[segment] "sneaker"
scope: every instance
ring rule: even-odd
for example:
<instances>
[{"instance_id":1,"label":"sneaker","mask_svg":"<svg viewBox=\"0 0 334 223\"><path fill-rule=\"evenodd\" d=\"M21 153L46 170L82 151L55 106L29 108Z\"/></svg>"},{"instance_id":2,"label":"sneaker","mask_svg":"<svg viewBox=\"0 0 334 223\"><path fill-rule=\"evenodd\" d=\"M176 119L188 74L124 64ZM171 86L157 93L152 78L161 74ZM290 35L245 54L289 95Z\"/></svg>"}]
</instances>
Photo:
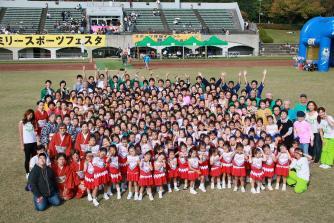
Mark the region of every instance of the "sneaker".
<instances>
[{"instance_id":1,"label":"sneaker","mask_svg":"<svg viewBox=\"0 0 334 223\"><path fill-rule=\"evenodd\" d=\"M29 184L28 183L25 187L25 191L31 191L31 185Z\"/></svg>"},{"instance_id":2,"label":"sneaker","mask_svg":"<svg viewBox=\"0 0 334 223\"><path fill-rule=\"evenodd\" d=\"M148 194L149 200L152 201L154 200L153 196L150 192L150 194Z\"/></svg>"},{"instance_id":3,"label":"sneaker","mask_svg":"<svg viewBox=\"0 0 334 223\"><path fill-rule=\"evenodd\" d=\"M134 198L135 201L138 200L138 193L135 193Z\"/></svg>"},{"instance_id":4,"label":"sneaker","mask_svg":"<svg viewBox=\"0 0 334 223\"><path fill-rule=\"evenodd\" d=\"M245 191L245 189L242 185L241 190L241 192L244 193Z\"/></svg>"},{"instance_id":5,"label":"sneaker","mask_svg":"<svg viewBox=\"0 0 334 223\"><path fill-rule=\"evenodd\" d=\"M28 180L29 174L30 173L26 173L25 178L26 176L26 180Z\"/></svg>"},{"instance_id":6,"label":"sneaker","mask_svg":"<svg viewBox=\"0 0 334 223\"><path fill-rule=\"evenodd\" d=\"M163 198L162 197L162 191L159 191L158 194L159 199Z\"/></svg>"},{"instance_id":7,"label":"sneaker","mask_svg":"<svg viewBox=\"0 0 334 223\"><path fill-rule=\"evenodd\" d=\"M214 183L211 183L211 189L214 189L215 185L214 187Z\"/></svg>"},{"instance_id":8,"label":"sneaker","mask_svg":"<svg viewBox=\"0 0 334 223\"><path fill-rule=\"evenodd\" d=\"M221 184L217 184L217 189L219 190L223 189L222 188Z\"/></svg>"},{"instance_id":9,"label":"sneaker","mask_svg":"<svg viewBox=\"0 0 334 223\"><path fill-rule=\"evenodd\" d=\"M206 190L204 186L205 185L200 185L199 189L203 192L206 192Z\"/></svg>"},{"instance_id":10,"label":"sneaker","mask_svg":"<svg viewBox=\"0 0 334 223\"><path fill-rule=\"evenodd\" d=\"M196 195L197 193L192 187L190 190L190 193Z\"/></svg>"},{"instance_id":11,"label":"sneaker","mask_svg":"<svg viewBox=\"0 0 334 223\"><path fill-rule=\"evenodd\" d=\"M93 204L96 208L97 207L99 206L99 202L95 199L93 199Z\"/></svg>"},{"instance_id":12,"label":"sneaker","mask_svg":"<svg viewBox=\"0 0 334 223\"><path fill-rule=\"evenodd\" d=\"M90 194L87 195L87 199L89 202L93 201L92 195Z\"/></svg>"},{"instance_id":13,"label":"sneaker","mask_svg":"<svg viewBox=\"0 0 334 223\"><path fill-rule=\"evenodd\" d=\"M326 169L330 169L332 167L328 165L326 165L322 168Z\"/></svg>"},{"instance_id":14,"label":"sneaker","mask_svg":"<svg viewBox=\"0 0 334 223\"><path fill-rule=\"evenodd\" d=\"M276 184L275 190L279 190L279 184Z\"/></svg>"},{"instance_id":15,"label":"sneaker","mask_svg":"<svg viewBox=\"0 0 334 223\"><path fill-rule=\"evenodd\" d=\"M267 185L269 186L267 187L269 191L272 191L273 189L271 185Z\"/></svg>"},{"instance_id":16,"label":"sneaker","mask_svg":"<svg viewBox=\"0 0 334 223\"><path fill-rule=\"evenodd\" d=\"M256 193L260 193L261 189L261 187L257 187L256 192Z\"/></svg>"},{"instance_id":17,"label":"sneaker","mask_svg":"<svg viewBox=\"0 0 334 223\"><path fill-rule=\"evenodd\" d=\"M141 192L138 197L138 201L141 201L143 197L143 194Z\"/></svg>"},{"instance_id":18,"label":"sneaker","mask_svg":"<svg viewBox=\"0 0 334 223\"><path fill-rule=\"evenodd\" d=\"M238 188L236 185L233 190L235 192L237 192Z\"/></svg>"},{"instance_id":19,"label":"sneaker","mask_svg":"<svg viewBox=\"0 0 334 223\"><path fill-rule=\"evenodd\" d=\"M187 185L184 185L183 190L187 190L188 189Z\"/></svg>"},{"instance_id":20,"label":"sneaker","mask_svg":"<svg viewBox=\"0 0 334 223\"><path fill-rule=\"evenodd\" d=\"M282 191L286 191L286 184L283 184L282 189Z\"/></svg>"},{"instance_id":21,"label":"sneaker","mask_svg":"<svg viewBox=\"0 0 334 223\"><path fill-rule=\"evenodd\" d=\"M324 166L326 165L322 164L318 167L323 168L324 168Z\"/></svg>"},{"instance_id":22,"label":"sneaker","mask_svg":"<svg viewBox=\"0 0 334 223\"><path fill-rule=\"evenodd\" d=\"M168 193L171 193L172 191L172 189L169 183L168 186Z\"/></svg>"},{"instance_id":23,"label":"sneaker","mask_svg":"<svg viewBox=\"0 0 334 223\"><path fill-rule=\"evenodd\" d=\"M231 189L231 182L228 182L227 187L229 189Z\"/></svg>"},{"instance_id":24,"label":"sneaker","mask_svg":"<svg viewBox=\"0 0 334 223\"><path fill-rule=\"evenodd\" d=\"M177 187L174 187L174 191L176 191L176 192L181 190Z\"/></svg>"},{"instance_id":25,"label":"sneaker","mask_svg":"<svg viewBox=\"0 0 334 223\"><path fill-rule=\"evenodd\" d=\"M117 192L117 200L120 200L121 198L121 192Z\"/></svg>"},{"instance_id":26,"label":"sneaker","mask_svg":"<svg viewBox=\"0 0 334 223\"><path fill-rule=\"evenodd\" d=\"M226 187L226 185L225 181L223 181L221 187L223 189L227 188Z\"/></svg>"},{"instance_id":27,"label":"sneaker","mask_svg":"<svg viewBox=\"0 0 334 223\"><path fill-rule=\"evenodd\" d=\"M255 188L251 188L251 193L255 194L256 192Z\"/></svg>"},{"instance_id":28,"label":"sneaker","mask_svg":"<svg viewBox=\"0 0 334 223\"><path fill-rule=\"evenodd\" d=\"M265 186L261 184L260 188L262 189L260 190L265 190Z\"/></svg>"},{"instance_id":29,"label":"sneaker","mask_svg":"<svg viewBox=\"0 0 334 223\"><path fill-rule=\"evenodd\" d=\"M103 197L105 200L109 200L110 199L107 193L104 193Z\"/></svg>"},{"instance_id":30,"label":"sneaker","mask_svg":"<svg viewBox=\"0 0 334 223\"><path fill-rule=\"evenodd\" d=\"M133 195L133 193L131 192L129 192L127 198L127 200L131 200Z\"/></svg>"}]
</instances>

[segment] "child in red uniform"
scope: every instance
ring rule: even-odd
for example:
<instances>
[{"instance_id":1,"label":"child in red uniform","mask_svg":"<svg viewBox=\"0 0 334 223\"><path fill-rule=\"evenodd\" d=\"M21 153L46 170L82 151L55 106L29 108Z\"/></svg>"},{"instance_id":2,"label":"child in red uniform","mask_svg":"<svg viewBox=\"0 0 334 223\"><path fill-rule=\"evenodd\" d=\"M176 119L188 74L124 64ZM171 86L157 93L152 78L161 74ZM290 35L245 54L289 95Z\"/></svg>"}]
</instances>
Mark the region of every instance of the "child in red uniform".
<instances>
[{"instance_id":1,"label":"child in red uniform","mask_svg":"<svg viewBox=\"0 0 334 223\"><path fill-rule=\"evenodd\" d=\"M72 143L71 136L66 132L66 128L65 124L61 123L60 125L59 123L59 132L55 133L52 138L49 145L49 149L48 154L49 152L50 159L54 159L57 155L59 153L65 153L67 157L70 157L72 147Z\"/></svg>"},{"instance_id":2,"label":"child in red uniform","mask_svg":"<svg viewBox=\"0 0 334 223\"><path fill-rule=\"evenodd\" d=\"M179 189L177 185L178 170L177 163L177 159L175 156L175 151L173 150L169 150L168 153L167 177L168 179L168 192L172 192L172 190L171 185L173 181L174 188L174 191L179 191Z\"/></svg>"},{"instance_id":3,"label":"child in red uniform","mask_svg":"<svg viewBox=\"0 0 334 223\"><path fill-rule=\"evenodd\" d=\"M188 155L187 148L185 143L181 143L180 148L181 146L181 148L178 155L179 155L178 160L178 174L179 178L184 180L184 190L187 190L188 184L188 169L189 171L188 165L187 158L188 160Z\"/></svg>"},{"instance_id":4,"label":"child in red uniform","mask_svg":"<svg viewBox=\"0 0 334 223\"><path fill-rule=\"evenodd\" d=\"M249 162L251 166L250 178L251 180L251 193L260 193L261 188L262 184L263 176L262 164L264 160L263 155L263 153L261 149L255 149L253 152L253 158L250 154L249 158ZM255 190L255 185L257 185L256 189Z\"/></svg>"},{"instance_id":5,"label":"child in red uniform","mask_svg":"<svg viewBox=\"0 0 334 223\"><path fill-rule=\"evenodd\" d=\"M109 180L108 169L106 161L107 157L106 156L107 152L107 148L101 147L100 149L97 157L94 157L92 162L94 169L94 187L95 185L93 192L93 202L94 206L98 206L99 204L97 200L97 196L98 190L100 186L103 186L104 192L103 198L106 200L109 200L109 197L107 193Z\"/></svg>"},{"instance_id":6,"label":"child in red uniform","mask_svg":"<svg viewBox=\"0 0 334 223\"><path fill-rule=\"evenodd\" d=\"M73 198L74 196L75 181L74 178L75 177L72 170L70 168L66 163L66 155L63 153L59 153L56 158L56 161L52 166L56 179L58 189L60 197L64 200L69 200Z\"/></svg>"},{"instance_id":7,"label":"child in red uniform","mask_svg":"<svg viewBox=\"0 0 334 223\"><path fill-rule=\"evenodd\" d=\"M277 176L275 189L278 190L279 190L280 183L281 177L283 180L282 191L285 191L286 189L286 178L288 177L289 173L289 164L291 160L291 157L286 146L286 145L283 144L279 146L279 152L276 157L277 162L276 165L275 173Z\"/></svg>"},{"instance_id":8,"label":"child in red uniform","mask_svg":"<svg viewBox=\"0 0 334 223\"><path fill-rule=\"evenodd\" d=\"M128 194L127 198L128 200L132 199L133 194L132 190L132 186L134 186L135 193L134 198L134 200L138 200L138 191L139 171L139 165L140 161L139 157L136 153L135 147L131 146L129 148L129 153L127 157L127 172L128 190Z\"/></svg>"},{"instance_id":9,"label":"child in red uniform","mask_svg":"<svg viewBox=\"0 0 334 223\"><path fill-rule=\"evenodd\" d=\"M200 143L198 154L199 160L199 167L201 172L200 177L200 184L199 188L202 192L206 192L205 185L205 178L208 177L209 173L209 163L210 159L209 156L209 152L206 147L206 144L204 143Z\"/></svg>"},{"instance_id":10,"label":"child in red uniform","mask_svg":"<svg viewBox=\"0 0 334 223\"><path fill-rule=\"evenodd\" d=\"M78 133L76 137L75 143L75 147L74 145L76 151L80 152L80 159L83 159L85 154L88 149L89 145L90 137L88 126L89 125L85 122L84 121L81 125L81 132Z\"/></svg>"},{"instance_id":11,"label":"child in red uniform","mask_svg":"<svg viewBox=\"0 0 334 223\"><path fill-rule=\"evenodd\" d=\"M210 172L211 180L211 189L214 189L215 181L217 182L217 189L222 189L221 184L220 175L221 177L221 158L218 153L218 150L215 148L213 148L211 153L210 162L211 168Z\"/></svg>"},{"instance_id":12,"label":"child in red uniform","mask_svg":"<svg viewBox=\"0 0 334 223\"><path fill-rule=\"evenodd\" d=\"M241 192L245 192L245 187L244 189L246 173L245 162L247 161L247 157L244 153L244 148L242 144L240 143L239 142L236 146L236 152L234 155L232 163L233 164L232 171L232 176L234 176L234 191L236 192L238 189L238 184L240 181L241 191Z\"/></svg>"},{"instance_id":13,"label":"child in red uniform","mask_svg":"<svg viewBox=\"0 0 334 223\"><path fill-rule=\"evenodd\" d=\"M148 196L151 201L153 200L152 189L151 187L153 186L154 182L152 174L153 169L151 161L151 152L149 151L147 151L144 156L142 160L140 162L140 171L139 182L140 190L138 200L142 200L145 187L146 187L147 193Z\"/></svg>"},{"instance_id":14,"label":"child in red uniform","mask_svg":"<svg viewBox=\"0 0 334 223\"><path fill-rule=\"evenodd\" d=\"M72 158L71 160L70 167L75 174L77 175L77 179L75 191L75 197L78 198L82 198L86 193L86 189L84 183L84 165L85 161L80 159L79 155L80 155L78 151L74 151L71 157Z\"/></svg>"},{"instance_id":15,"label":"child in red uniform","mask_svg":"<svg viewBox=\"0 0 334 223\"><path fill-rule=\"evenodd\" d=\"M197 156L197 151L194 149L190 149L189 153L188 164L189 170L188 175L188 179L190 182L190 193L193 194L197 194L196 190L195 189L195 183L198 178L199 178L201 173L199 167L199 159Z\"/></svg>"},{"instance_id":16,"label":"child in red uniform","mask_svg":"<svg viewBox=\"0 0 334 223\"><path fill-rule=\"evenodd\" d=\"M119 163L117 153L117 149L115 145L111 145L109 151L108 157L106 161L108 164L109 173L110 177L110 184L111 184L107 190L111 192L108 194L112 195L111 190L111 185L113 185L116 187L117 193L117 199L121 199L121 193L119 183L120 182L122 181L122 177L119 168Z\"/></svg>"},{"instance_id":17,"label":"child in red uniform","mask_svg":"<svg viewBox=\"0 0 334 223\"><path fill-rule=\"evenodd\" d=\"M267 186L268 190L272 191L273 190L272 185L272 179L274 175L275 165L276 160L275 156L272 152L270 146L266 144L263 147L265 162L264 162L262 167L264 175L263 173L263 176L265 180L266 178L268 182Z\"/></svg>"},{"instance_id":18,"label":"child in red uniform","mask_svg":"<svg viewBox=\"0 0 334 223\"><path fill-rule=\"evenodd\" d=\"M87 200L89 201L93 201L92 192L95 187L94 182L94 167L92 163L93 157L93 155L91 151L87 151L89 152L86 152L86 159L84 165L84 186L86 187L87 191Z\"/></svg>"},{"instance_id":19,"label":"child in red uniform","mask_svg":"<svg viewBox=\"0 0 334 223\"><path fill-rule=\"evenodd\" d=\"M163 188L163 184L164 186L167 182L166 177L166 172L165 174L166 168L166 164L165 155L162 153L160 153L157 158L157 159L154 163L154 172L153 176L154 180L154 185L159 188L157 188L159 198L162 198Z\"/></svg>"},{"instance_id":20,"label":"child in red uniform","mask_svg":"<svg viewBox=\"0 0 334 223\"><path fill-rule=\"evenodd\" d=\"M226 187L226 179L227 181L227 188L231 188L231 181L232 165L232 161L234 154L234 152L230 151L229 145L228 142L225 142L223 146L223 150L221 153L222 160L221 158L222 168L221 170L222 174L222 189L225 189Z\"/></svg>"},{"instance_id":21,"label":"child in red uniform","mask_svg":"<svg viewBox=\"0 0 334 223\"><path fill-rule=\"evenodd\" d=\"M37 125L37 136L40 136L42 128L45 126L48 120L48 115L46 111L44 111L44 102L42 101L38 101L37 103L37 107L34 113L35 117L35 121Z\"/></svg>"}]
</instances>

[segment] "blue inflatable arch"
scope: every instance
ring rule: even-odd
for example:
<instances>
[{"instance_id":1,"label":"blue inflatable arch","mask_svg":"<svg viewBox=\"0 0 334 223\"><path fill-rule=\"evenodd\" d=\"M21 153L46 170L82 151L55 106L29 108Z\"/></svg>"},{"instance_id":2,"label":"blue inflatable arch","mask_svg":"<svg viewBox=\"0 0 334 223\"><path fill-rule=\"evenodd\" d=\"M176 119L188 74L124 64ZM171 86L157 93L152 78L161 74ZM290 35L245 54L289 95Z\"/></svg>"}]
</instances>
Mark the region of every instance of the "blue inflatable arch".
<instances>
[{"instance_id":1,"label":"blue inflatable arch","mask_svg":"<svg viewBox=\"0 0 334 223\"><path fill-rule=\"evenodd\" d=\"M310 46L319 46L319 51L318 60L313 61L318 67L319 72L327 72L330 66L334 67L334 17L315 17L306 22L301 30L300 37L299 56L307 59L307 48Z\"/></svg>"}]
</instances>

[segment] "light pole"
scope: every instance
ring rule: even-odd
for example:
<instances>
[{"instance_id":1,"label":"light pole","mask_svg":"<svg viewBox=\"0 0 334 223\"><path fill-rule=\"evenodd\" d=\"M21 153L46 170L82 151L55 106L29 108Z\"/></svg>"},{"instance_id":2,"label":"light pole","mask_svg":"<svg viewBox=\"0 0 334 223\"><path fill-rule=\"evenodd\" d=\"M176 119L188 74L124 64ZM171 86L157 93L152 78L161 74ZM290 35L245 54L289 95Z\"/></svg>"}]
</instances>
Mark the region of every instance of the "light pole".
<instances>
[{"instance_id":1,"label":"light pole","mask_svg":"<svg viewBox=\"0 0 334 223\"><path fill-rule=\"evenodd\" d=\"M261 12L262 0L259 0L259 8L258 21L259 25L261 22Z\"/></svg>"}]
</instances>

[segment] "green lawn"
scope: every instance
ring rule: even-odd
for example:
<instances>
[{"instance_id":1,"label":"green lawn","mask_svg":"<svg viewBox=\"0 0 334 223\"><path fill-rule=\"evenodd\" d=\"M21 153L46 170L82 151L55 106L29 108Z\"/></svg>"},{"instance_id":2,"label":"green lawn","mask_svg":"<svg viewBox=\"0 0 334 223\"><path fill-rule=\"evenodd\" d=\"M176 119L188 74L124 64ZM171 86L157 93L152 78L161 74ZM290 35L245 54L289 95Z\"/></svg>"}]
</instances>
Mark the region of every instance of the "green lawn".
<instances>
[{"instance_id":1,"label":"green lawn","mask_svg":"<svg viewBox=\"0 0 334 223\"><path fill-rule=\"evenodd\" d=\"M273 38L275 44L276 43L299 43L299 37L300 31L290 30L279 30L269 29L265 29L265 30L269 36ZM291 34L287 32L289 32L294 32Z\"/></svg>"},{"instance_id":2,"label":"green lawn","mask_svg":"<svg viewBox=\"0 0 334 223\"><path fill-rule=\"evenodd\" d=\"M31 222L182 222L320 222L332 222L334 217L334 202L332 194L334 190L334 170L321 170L316 166L312 166L312 174L310 188L305 194L296 195L290 188L285 192L266 192L255 195L251 194L249 184L245 194L232 192L232 190L216 191L208 190L206 194L190 195L187 190L165 195L161 200L156 199L151 203L146 196L142 202L127 201L125 194L119 202L114 197L108 201L101 201L100 208L95 208L84 199L80 200L71 200L56 208L51 208L41 214L33 210L32 194L24 191L25 181L23 162L23 153L19 148L18 143L17 124L26 109L33 108L39 96L39 92L45 80L50 79L57 85L61 79L66 79L71 87L78 71L30 72L0 72L0 80L2 84L0 91L1 99L0 110L1 116L0 127L2 147L0 151L1 164L0 173L0 195L1 199L0 212L0 222L26 223ZM275 97L288 98L295 101L300 93L305 93L320 104L328 108L330 114L334 114L334 100L332 88L334 84L334 69L327 73L314 73L298 72L293 68L269 67L264 91L273 93ZM192 81L199 71L208 76L218 76L223 70L227 72L227 79L236 80L236 75L238 71L245 68L204 68L196 70L191 68L177 69L169 69L153 70L153 75L162 79L167 71L173 79L176 74L192 74ZM249 79L260 79L263 68L248 68ZM139 70L143 75L148 75L148 71ZM136 70L129 70L130 74ZM88 74L93 72L87 71Z\"/></svg>"}]
</instances>

